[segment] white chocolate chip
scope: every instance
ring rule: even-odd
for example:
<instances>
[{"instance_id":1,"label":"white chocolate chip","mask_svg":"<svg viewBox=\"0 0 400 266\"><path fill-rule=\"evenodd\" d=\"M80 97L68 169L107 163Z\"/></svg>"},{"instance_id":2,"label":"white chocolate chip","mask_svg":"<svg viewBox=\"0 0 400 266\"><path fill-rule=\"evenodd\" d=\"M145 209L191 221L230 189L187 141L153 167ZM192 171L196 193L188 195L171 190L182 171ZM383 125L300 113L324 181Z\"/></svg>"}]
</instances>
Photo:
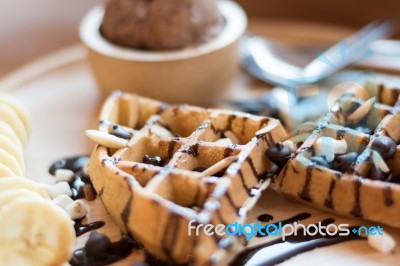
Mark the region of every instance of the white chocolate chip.
<instances>
[{"instance_id":1,"label":"white chocolate chip","mask_svg":"<svg viewBox=\"0 0 400 266\"><path fill-rule=\"evenodd\" d=\"M377 151L373 150L371 150L372 156L372 160L376 166L377 165L383 172L387 173L391 170L389 168L381 156Z\"/></svg>"},{"instance_id":2,"label":"white chocolate chip","mask_svg":"<svg viewBox=\"0 0 400 266\"><path fill-rule=\"evenodd\" d=\"M67 206L66 205L65 211L68 213L72 220L74 220L82 218L86 216L87 212L87 210L82 203L83 202L77 201L75 201L73 202Z\"/></svg>"},{"instance_id":3,"label":"white chocolate chip","mask_svg":"<svg viewBox=\"0 0 400 266\"><path fill-rule=\"evenodd\" d=\"M174 137L174 136L170 131L163 127L159 125L153 125L150 130L150 133L159 136L157 137L165 138Z\"/></svg>"},{"instance_id":4,"label":"white chocolate chip","mask_svg":"<svg viewBox=\"0 0 400 266\"><path fill-rule=\"evenodd\" d=\"M224 133L225 137L226 137L231 140L232 144L238 144L240 143L238 139L235 134L231 131L225 131Z\"/></svg>"},{"instance_id":5,"label":"white chocolate chip","mask_svg":"<svg viewBox=\"0 0 400 266\"><path fill-rule=\"evenodd\" d=\"M382 252L383 253L389 253L393 251L394 250L396 246L396 242L394 238L386 232L381 232L384 234L382 235L378 234L372 235L368 235L367 239L369 245L378 251Z\"/></svg>"},{"instance_id":6,"label":"white chocolate chip","mask_svg":"<svg viewBox=\"0 0 400 266\"><path fill-rule=\"evenodd\" d=\"M319 138L318 138L314 145L315 153L316 151L316 156L324 156L325 158L328 162L332 162L334 159L336 154L342 154L346 153L347 149L347 144L345 140L337 140L330 137L321 137Z\"/></svg>"},{"instance_id":7,"label":"white chocolate chip","mask_svg":"<svg viewBox=\"0 0 400 266\"><path fill-rule=\"evenodd\" d=\"M63 195L72 196L72 192L68 183L68 182L63 181L55 184L54 185L40 184L40 187L45 190L51 199L53 199L59 195Z\"/></svg>"},{"instance_id":8,"label":"white chocolate chip","mask_svg":"<svg viewBox=\"0 0 400 266\"><path fill-rule=\"evenodd\" d=\"M237 156L229 156L231 157L227 157L211 166L202 172L200 177L213 176L211 175L215 174L224 169L237 159Z\"/></svg>"},{"instance_id":9,"label":"white chocolate chip","mask_svg":"<svg viewBox=\"0 0 400 266\"><path fill-rule=\"evenodd\" d=\"M57 169L55 172L55 178L57 182L63 181L67 181L67 182L71 181L74 176L74 172L72 170L66 169Z\"/></svg>"},{"instance_id":10,"label":"white chocolate chip","mask_svg":"<svg viewBox=\"0 0 400 266\"><path fill-rule=\"evenodd\" d=\"M295 152L297 148L296 147L296 146L293 141L289 140L287 140L282 143L285 147L287 147L291 153Z\"/></svg>"},{"instance_id":11,"label":"white chocolate chip","mask_svg":"<svg viewBox=\"0 0 400 266\"><path fill-rule=\"evenodd\" d=\"M74 201L71 197L61 194L63 195L59 195L54 198L53 201L55 204L64 209L69 205L73 203Z\"/></svg>"},{"instance_id":12,"label":"white chocolate chip","mask_svg":"<svg viewBox=\"0 0 400 266\"><path fill-rule=\"evenodd\" d=\"M108 148L122 148L128 145L128 140L120 138L102 131L94 130L86 130L86 136L88 137L98 144L99 144Z\"/></svg>"}]
</instances>

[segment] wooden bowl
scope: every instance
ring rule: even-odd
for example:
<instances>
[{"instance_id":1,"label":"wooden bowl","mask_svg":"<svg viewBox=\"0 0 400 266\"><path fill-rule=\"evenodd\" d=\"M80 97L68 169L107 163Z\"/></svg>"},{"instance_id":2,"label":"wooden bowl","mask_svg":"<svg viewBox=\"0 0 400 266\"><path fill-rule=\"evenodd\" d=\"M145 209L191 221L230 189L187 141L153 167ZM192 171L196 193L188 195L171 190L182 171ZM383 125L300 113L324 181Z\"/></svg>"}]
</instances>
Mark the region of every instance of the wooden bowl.
<instances>
[{"instance_id":1,"label":"wooden bowl","mask_svg":"<svg viewBox=\"0 0 400 266\"><path fill-rule=\"evenodd\" d=\"M107 93L116 89L133 92L145 96L172 103L184 103L211 106L232 82L238 70L238 43L239 39L247 27L247 18L242 8L232 1L224 0L218 2L218 8L225 20L225 25L218 36L206 43L179 50L162 52L156 51L147 51L119 46L108 41L102 36L99 29L104 15L104 7L95 7L84 17L80 27L80 36L82 41L88 49L88 59L98 83L103 91Z\"/></svg>"}]
</instances>

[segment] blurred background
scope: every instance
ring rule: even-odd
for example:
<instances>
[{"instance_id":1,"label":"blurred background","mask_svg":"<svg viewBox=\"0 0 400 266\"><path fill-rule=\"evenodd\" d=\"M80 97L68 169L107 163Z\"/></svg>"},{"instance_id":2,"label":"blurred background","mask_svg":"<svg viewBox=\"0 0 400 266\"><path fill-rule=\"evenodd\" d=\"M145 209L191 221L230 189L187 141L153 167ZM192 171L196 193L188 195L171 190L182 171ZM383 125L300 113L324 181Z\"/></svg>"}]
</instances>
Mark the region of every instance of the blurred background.
<instances>
[{"instance_id":1,"label":"blurred background","mask_svg":"<svg viewBox=\"0 0 400 266\"><path fill-rule=\"evenodd\" d=\"M105 0L0 0L0 77L29 61L56 50L79 41L78 32L78 25L84 14L94 5L105 3ZM400 0L366 0L362 1L354 0L337 0L333 1L305 0L237 0L247 12L251 22L265 19L272 20L286 20L321 24L327 24L356 29L363 26L373 19L386 17L400 10Z\"/></svg>"}]
</instances>

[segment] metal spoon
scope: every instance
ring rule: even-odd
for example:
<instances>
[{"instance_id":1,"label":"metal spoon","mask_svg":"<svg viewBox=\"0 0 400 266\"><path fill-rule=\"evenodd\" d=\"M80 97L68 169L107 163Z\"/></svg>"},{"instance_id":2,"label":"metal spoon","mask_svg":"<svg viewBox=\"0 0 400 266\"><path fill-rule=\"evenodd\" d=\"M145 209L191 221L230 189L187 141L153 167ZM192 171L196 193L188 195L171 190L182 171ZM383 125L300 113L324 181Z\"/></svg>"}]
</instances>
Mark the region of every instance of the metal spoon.
<instances>
[{"instance_id":1,"label":"metal spoon","mask_svg":"<svg viewBox=\"0 0 400 266\"><path fill-rule=\"evenodd\" d=\"M376 21L371 23L347 38L337 43L319 55L303 68L284 60L276 54L274 44L260 37L252 36L245 36L241 42L239 51L242 65L249 73L262 80L269 83L287 88L293 88L318 82L341 69L368 56L368 46L374 41L388 36L393 33L395 27L394 19L384 21Z\"/></svg>"}]
</instances>

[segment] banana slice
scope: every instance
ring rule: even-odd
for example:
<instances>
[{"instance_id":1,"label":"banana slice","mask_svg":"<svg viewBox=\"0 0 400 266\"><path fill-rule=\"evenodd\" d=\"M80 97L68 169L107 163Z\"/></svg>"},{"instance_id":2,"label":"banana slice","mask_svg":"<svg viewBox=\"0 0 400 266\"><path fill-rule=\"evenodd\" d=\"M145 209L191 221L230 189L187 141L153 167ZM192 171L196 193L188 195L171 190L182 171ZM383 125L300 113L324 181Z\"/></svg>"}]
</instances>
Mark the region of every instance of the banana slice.
<instances>
[{"instance_id":1,"label":"banana slice","mask_svg":"<svg viewBox=\"0 0 400 266\"><path fill-rule=\"evenodd\" d=\"M49 200L49 197L45 191L41 188L38 185L38 184L25 178L21 177L2 177L4 178L0 178L0 194L2 194L7 191L17 189L25 189L34 192L38 194L44 198L48 198Z\"/></svg>"},{"instance_id":2,"label":"banana slice","mask_svg":"<svg viewBox=\"0 0 400 266\"><path fill-rule=\"evenodd\" d=\"M16 177L16 176L12 171L11 169L4 165L5 164L0 163L0 178L7 177Z\"/></svg>"},{"instance_id":3,"label":"banana slice","mask_svg":"<svg viewBox=\"0 0 400 266\"><path fill-rule=\"evenodd\" d=\"M13 97L3 93L0 93L0 103L3 103L11 107L17 114L19 118L22 122L23 123L27 133L28 135L30 132L30 119L27 111L25 107Z\"/></svg>"},{"instance_id":4,"label":"banana slice","mask_svg":"<svg viewBox=\"0 0 400 266\"><path fill-rule=\"evenodd\" d=\"M2 209L7 206L7 204L11 203L15 200L19 199L20 198L41 198L41 195L33 191L23 188L16 188L18 189L13 189L5 191L0 192L0 214L2 210Z\"/></svg>"},{"instance_id":5,"label":"banana slice","mask_svg":"<svg viewBox=\"0 0 400 266\"><path fill-rule=\"evenodd\" d=\"M75 234L72 222L64 210L58 207L50 201L41 197L37 193L21 189L17 189L1 193L0 196L0 246L0 257L1 265L7 266L16 265L34 266L39 265L47 266L54 265L60 265L69 259L73 251L75 240Z\"/></svg>"},{"instance_id":6,"label":"banana slice","mask_svg":"<svg viewBox=\"0 0 400 266\"><path fill-rule=\"evenodd\" d=\"M23 144L11 126L4 121L0 119L0 135L3 135L10 139L12 142L22 149L23 149Z\"/></svg>"},{"instance_id":7,"label":"banana slice","mask_svg":"<svg viewBox=\"0 0 400 266\"><path fill-rule=\"evenodd\" d=\"M24 125L23 123L18 116L15 110L11 107L5 104L0 102L0 119L4 121L9 124L22 142L24 144L26 144L28 139L28 135L27 130Z\"/></svg>"},{"instance_id":8,"label":"banana slice","mask_svg":"<svg viewBox=\"0 0 400 266\"><path fill-rule=\"evenodd\" d=\"M10 154L0 147L0 163L9 168L14 174L14 175L21 176L23 175L23 172L17 160Z\"/></svg>"},{"instance_id":9,"label":"banana slice","mask_svg":"<svg viewBox=\"0 0 400 266\"><path fill-rule=\"evenodd\" d=\"M23 154L23 150L10 140L7 136L3 135L0 134L0 147L2 148L12 156L16 159L23 172L25 172L25 166Z\"/></svg>"}]
</instances>

